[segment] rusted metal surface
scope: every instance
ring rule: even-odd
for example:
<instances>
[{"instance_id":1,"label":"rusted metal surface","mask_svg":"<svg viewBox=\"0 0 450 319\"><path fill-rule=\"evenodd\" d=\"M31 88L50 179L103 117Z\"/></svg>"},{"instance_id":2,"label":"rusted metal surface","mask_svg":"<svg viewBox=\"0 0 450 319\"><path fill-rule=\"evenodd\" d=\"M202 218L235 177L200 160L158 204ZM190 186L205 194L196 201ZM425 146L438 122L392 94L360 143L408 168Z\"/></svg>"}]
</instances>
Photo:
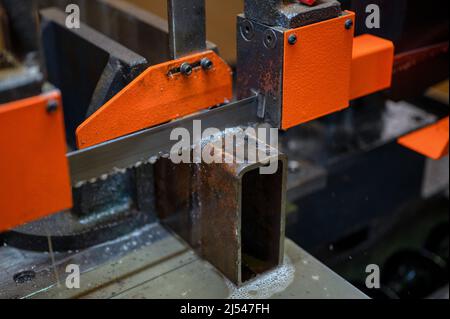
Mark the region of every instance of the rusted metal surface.
<instances>
[{"instance_id":1,"label":"rusted metal surface","mask_svg":"<svg viewBox=\"0 0 450 319\"><path fill-rule=\"evenodd\" d=\"M341 14L341 7L339 2L334 0L322 0L317 2L316 5L310 6L304 4L291 2L282 0L268 0L264 1L252 0L245 0L244 5L245 14L246 18L271 26L277 26L285 28L295 28L337 17Z\"/></svg>"},{"instance_id":2,"label":"rusted metal surface","mask_svg":"<svg viewBox=\"0 0 450 319\"><path fill-rule=\"evenodd\" d=\"M423 92L431 86L439 82L448 78L449 72L449 63L448 59L449 43L446 41L429 46L423 47L395 55L393 74L393 83L392 88L389 93L390 97L395 100L399 100L412 97Z\"/></svg>"},{"instance_id":3,"label":"rusted metal surface","mask_svg":"<svg viewBox=\"0 0 450 319\"><path fill-rule=\"evenodd\" d=\"M238 100L258 93L259 105L258 116L278 128L281 124L282 100L282 79L284 44L284 34L281 30L247 19L243 15L239 15L237 22L237 28L238 32L237 37L237 80L236 87ZM263 44L265 38L270 34L273 40L273 45L268 47Z\"/></svg>"},{"instance_id":4,"label":"rusted metal surface","mask_svg":"<svg viewBox=\"0 0 450 319\"><path fill-rule=\"evenodd\" d=\"M286 157L273 148L269 159L278 161L278 169L275 174L267 175L260 174L259 170L266 162L251 162L240 161L237 149L233 163L193 164L175 164L169 159L162 159L156 164L155 172L157 211L161 220L194 248L200 255L211 263L234 283L240 285L258 275L274 268L280 264L283 256L285 204L287 169ZM229 159L232 155L219 148L213 148L213 155Z\"/></svg>"}]
</instances>

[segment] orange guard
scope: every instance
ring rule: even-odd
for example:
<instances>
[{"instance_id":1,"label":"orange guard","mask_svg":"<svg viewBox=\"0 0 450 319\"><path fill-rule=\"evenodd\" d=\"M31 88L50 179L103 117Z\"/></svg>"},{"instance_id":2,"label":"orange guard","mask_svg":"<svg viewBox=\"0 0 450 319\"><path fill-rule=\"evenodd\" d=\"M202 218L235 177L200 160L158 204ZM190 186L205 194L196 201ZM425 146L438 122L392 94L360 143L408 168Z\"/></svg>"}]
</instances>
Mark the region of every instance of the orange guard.
<instances>
[{"instance_id":1,"label":"orange guard","mask_svg":"<svg viewBox=\"0 0 450 319\"><path fill-rule=\"evenodd\" d=\"M46 216L49 214L71 208L72 204L71 182L70 181L68 164L66 156L66 144L60 93L54 90L53 92L30 98L6 104L0 105L0 232ZM46 111L49 101L57 102L59 106L51 112Z\"/></svg>"},{"instance_id":2,"label":"orange guard","mask_svg":"<svg viewBox=\"0 0 450 319\"><path fill-rule=\"evenodd\" d=\"M355 14L347 11L342 16L314 24L287 31L284 37L285 44L283 82L283 96L282 129L286 130L298 125L344 109L349 106L349 101L390 87L391 83L394 54L394 46L392 42L384 39L369 35L364 35L354 38L354 27L349 29L345 27L349 20L355 21ZM296 35L299 41L294 45L289 45L289 39L291 35Z\"/></svg>"},{"instance_id":3,"label":"orange guard","mask_svg":"<svg viewBox=\"0 0 450 319\"><path fill-rule=\"evenodd\" d=\"M232 72L228 65L216 54L212 50L198 54L179 59L150 67L78 127L76 134L78 146L82 149L164 123L231 100L232 96ZM186 62L195 65L193 72L190 76L171 72ZM202 58L207 58L213 62L213 67L207 71L197 64Z\"/></svg>"},{"instance_id":4,"label":"orange guard","mask_svg":"<svg viewBox=\"0 0 450 319\"><path fill-rule=\"evenodd\" d=\"M431 159L438 160L448 155L449 149L449 116L437 123L411 133L399 139L398 143Z\"/></svg>"}]
</instances>

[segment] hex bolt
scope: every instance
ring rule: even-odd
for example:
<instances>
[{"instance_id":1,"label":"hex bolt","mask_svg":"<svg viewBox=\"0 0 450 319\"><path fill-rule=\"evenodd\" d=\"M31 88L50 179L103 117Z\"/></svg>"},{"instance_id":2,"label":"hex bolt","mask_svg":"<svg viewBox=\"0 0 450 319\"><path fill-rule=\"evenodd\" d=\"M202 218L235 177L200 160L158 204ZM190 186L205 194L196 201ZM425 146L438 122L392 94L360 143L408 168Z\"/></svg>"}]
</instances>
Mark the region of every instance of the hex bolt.
<instances>
[{"instance_id":1,"label":"hex bolt","mask_svg":"<svg viewBox=\"0 0 450 319\"><path fill-rule=\"evenodd\" d=\"M57 101L53 100L49 100L51 101L48 101L47 108L46 108L48 113L53 113L57 111L59 105Z\"/></svg>"},{"instance_id":2,"label":"hex bolt","mask_svg":"<svg viewBox=\"0 0 450 319\"><path fill-rule=\"evenodd\" d=\"M212 69L213 65L213 63L210 59L206 58L203 58L200 63L202 67L204 70L208 70Z\"/></svg>"},{"instance_id":3,"label":"hex bolt","mask_svg":"<svg viewBox=\"0 0 450 319\"><path fill-rule=\"evenodd\" d=\"M180 72L184 75L186 76L190 76L192 74L193 70L192 65L186 62L182 64L180 68Z\"/></svg>"},{"instance_id":4,"label":"hex bolt","mask_svg":"<svg viewBox=\"0 0 450 319\"><path fill-rule=\"evenodd\" d=\"M291 45L295 45L296 44L298 39L296 35L295 34L291 34L288 39L288 43Z\"/></svg>"},{"instance_id":5,"label":"hex bolt","mask_svg":"<svg viewBox=\"0 0 450 319\"><path fill-rule=\"evenodd\" d=\"M353 26L353 20L351 19L347 19L349 20L346 20L345 24L345 28L348 30L350 30Z\"/></svg>"}]
</instances>

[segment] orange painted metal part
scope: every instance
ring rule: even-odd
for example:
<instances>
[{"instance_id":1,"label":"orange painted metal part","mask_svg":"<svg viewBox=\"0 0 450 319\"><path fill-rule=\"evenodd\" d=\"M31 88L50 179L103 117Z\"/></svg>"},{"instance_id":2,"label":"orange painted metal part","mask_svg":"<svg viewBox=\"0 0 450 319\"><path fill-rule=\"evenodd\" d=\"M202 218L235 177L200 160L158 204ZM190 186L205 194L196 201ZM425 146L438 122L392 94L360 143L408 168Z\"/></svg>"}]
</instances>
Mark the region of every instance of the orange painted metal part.
<instances>
[{"instance_id":1,"label":"orange painted metal part","mask_svg":"<svg viewBox=\"0 0 450 319\"><path fill-rule=\"evenodd\" d=\"M449 116L437 123L414 132L402 137L398 141L399 144L432 159L438 160L449 154Z\"/></svg>"},{"instance_id":2,"label":"orange painted metal part","mask_svg":"<svg viewBox=\"0 0 450 319\"><path fill-rule=\"evenodd\" d=\"M158 125L225 102L232 98L232 72L228 65L216 54L212 50L150 67L78 127L76 134L78 145L80 149L102 143L144 129ZM209 70L205 70L200 66L194 68L193 72L189 77L179 73L169 75L169 71L179 67L183 63L197 64L202 58L209 58L213 63L213 67Z\"/></svg>"},{"instance_id":3,"label":"orange painted metal part","mask_svg":"<svg viewBox=\"0 0 450 319\"><path fill-rule=\"evenodd\" d=\"M43 95L0 105L0 232L4 231L62 210L72 208L72 193L68 163L66 156L66 142L60 94L57 90ZM47 112L47 105L50 100L57 101L60 106L53 112Z\"/></svg>"},{"instance_id":4,"label":"orange painted metal part","mask_svg":"<svg viewBox=\"0 0 450 319\"><path fill-rule=\"evenodd\" d=\"M354 38L352 63L351 72L350 99L356 99L390 87L392 79L394 56L394 46L392 42L372 35L363 35Z\"/></svg>"},{"instance_id":5,"label":"orange painted metal part","mask_svg":"<svg viewBox=\"0 0 450 319\"><path fill-rule=\"evenodd\" d=\"M343 16L285 32L285 48L284 59L282 129L287 129L343 109L349 106L350 94L350 81L354 28L347 30L344 23L351 18L354 23L355 15L351 12L346 12ZM297 36L298 42L294 45L289 45L289 38L293 33Z\"/></svg>"}]
</instances>

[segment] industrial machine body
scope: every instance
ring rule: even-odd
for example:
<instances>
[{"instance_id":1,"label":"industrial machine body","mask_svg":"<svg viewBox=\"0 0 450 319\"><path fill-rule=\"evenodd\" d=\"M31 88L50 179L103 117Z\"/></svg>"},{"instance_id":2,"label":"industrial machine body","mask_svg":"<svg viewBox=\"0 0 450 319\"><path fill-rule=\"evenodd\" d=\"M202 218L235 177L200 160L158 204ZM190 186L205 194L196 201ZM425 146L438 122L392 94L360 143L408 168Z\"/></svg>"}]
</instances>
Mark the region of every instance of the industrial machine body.
<instances>
[{"instance_id":1,"label":"industrial machine body","mask_svg":"<svg viewBox=\"0 0 450 319\"><path fill-rule=\"evenodd\" d=\"M286 236L318 250L352 234L358 234L406 203L421 185L411 189L416 178L410 172L424 169L426 160L436 162L448 159L448 104L435 102L433 109L410 99L425 95L425 89L447 78L448 74L428 73L420 77L422 90L412 74L428 66L441 69L448 46L440 42L403 50L404 43L389 35L362 27L366 14L359 2L327 0L315 1L243 0L244 12L236 18L237 60L229 64L220 54L220 47L206 40L205 0L167 0L168 23L121 0L66 1L60 0L3 1L1 14L8 27L3 30L5 75L0 74L0 229L4 244L18 250L69 252L88 251L156 223L171 231L238 288L284 265L289 245ZM374 170L374 163L395 166L392 186L399 194L378 198L380 215L365 214L358 205L345 202L352 194L359 198L358 189L368 198L383 186L367 183L362 175ZM222 160L217 163L191 162L174 163L173 156L186 153L191 160L197 151ZM81 11L79 28L68 28L64 9L72 2ZM216 141L239 141L237 132L252 132L230 150ZM336 196L342 200L336 206L336 214L321 215L332 207ZM435 197L449 186L445 182L431 192ZM278 168L271 174L261 173L271 162ZM381 8L397 9L388 1L378 1ZM19 292L19 298L34 295L27 287ZM253 161L249 149L257 145L259 153ZM204 130L214 129L215 134L200 134L198 122ZM26 25L22 23L26 16L40 20ZM174 151L176 142L188 145ZM266 135L275 131L275 142ZM51 282L42 281L38 291ZM199 133L200 139L185 139Z\"/></svg>"}]
</instances>

